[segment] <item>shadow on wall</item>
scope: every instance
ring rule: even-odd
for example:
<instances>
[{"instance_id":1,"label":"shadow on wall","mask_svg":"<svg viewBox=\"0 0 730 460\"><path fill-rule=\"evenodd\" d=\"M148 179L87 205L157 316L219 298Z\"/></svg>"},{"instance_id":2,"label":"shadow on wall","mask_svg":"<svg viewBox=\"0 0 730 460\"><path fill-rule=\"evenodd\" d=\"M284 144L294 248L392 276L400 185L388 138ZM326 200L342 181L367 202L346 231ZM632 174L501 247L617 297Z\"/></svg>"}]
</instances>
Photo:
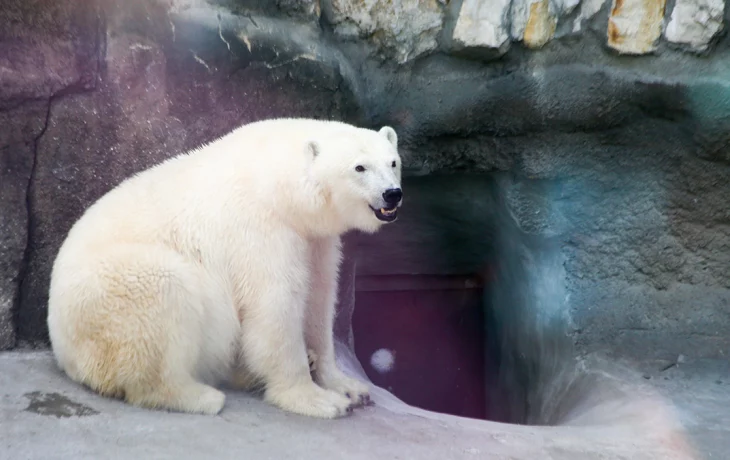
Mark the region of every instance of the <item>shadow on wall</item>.
<instances>
[{"instance_id":1,"label":"shadow on wall","mask_svg":"<svg viewBox=\"0 0 730 460\"><path fill-rule=\"evenodd\" d=\"M643 417L635 403L637 394L644 394L648 399L660 400L647 389L642 390L637 384L641 379L635 370L597 356L584 356L575 346L575 324L571 316L569 278L565 265L564 239L566 227L557 204L559 186L550 181L539 184L530 192L546 203L537 209L525 201L525 190L515 193L522 185L509 174L497 174L493 186L496 207L493 219L493 256L491 279L485 291L486 325L487 335L492 342L493 358L497 364L495 374L487 377L487 393L489 402L494 411L491 419L509 423L549 426L574 425L580 420L601 425L611 419L620 424L633 422ZM538 216L547 212L550 216Z\"/></svg>"},{"instance_id":2,"label":"shadow on wall","mask_svg":"<svg viewBox=\"0 0 730 460\"><path fill-rule=\"evenodd\" d=\"M498 409L497 419L505 422L538 425L554 425L560 422L562 384L561 378L575 366L575 354L569 334L570 319L567 307L566 276L559 239L528 234L520 228L510 208L508 194L510 178L503 175L496 180L493 188L497 207L494 218L492 278L485 293L485 300L490 318L486 325L488 333L494 343L498 372L490 378L488 393Z\"/></svg>"}]
</instances>

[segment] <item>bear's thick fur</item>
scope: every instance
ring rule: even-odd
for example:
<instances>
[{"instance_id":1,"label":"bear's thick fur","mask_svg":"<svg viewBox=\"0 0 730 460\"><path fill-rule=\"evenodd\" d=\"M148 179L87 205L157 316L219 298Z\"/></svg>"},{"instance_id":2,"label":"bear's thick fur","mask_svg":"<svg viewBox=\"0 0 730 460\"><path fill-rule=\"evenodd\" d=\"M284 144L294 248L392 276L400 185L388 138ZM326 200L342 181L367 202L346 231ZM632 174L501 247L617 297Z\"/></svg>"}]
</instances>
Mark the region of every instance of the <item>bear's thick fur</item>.
<instances>
[{"instance_id":1,"label":"bear's thick fur","mask_svg":"<svg viewBox=\"0 0 730 460\"><path fill-rule=\"evenodd\" d=\"M344 375L335 364L332 330L341 252L340 235L354 229L372 233L395 218L401 202L401 166L395 130L386 126L376 132L339 122L298 119L274 119L247 124L209 144L166 161L124 181L92 205L72 227L55 260L51 278L48 323L53 351L59 365L69 377L104 395L123 398L132 405L214 415L224 407L225 395L214 387L226 381L242 389L262 385L265 400L287 411L329 419L344 415L369 398L367 385ZM308 355L317 357L315 369L310 375Z\"/></svg>"}]
</instances>

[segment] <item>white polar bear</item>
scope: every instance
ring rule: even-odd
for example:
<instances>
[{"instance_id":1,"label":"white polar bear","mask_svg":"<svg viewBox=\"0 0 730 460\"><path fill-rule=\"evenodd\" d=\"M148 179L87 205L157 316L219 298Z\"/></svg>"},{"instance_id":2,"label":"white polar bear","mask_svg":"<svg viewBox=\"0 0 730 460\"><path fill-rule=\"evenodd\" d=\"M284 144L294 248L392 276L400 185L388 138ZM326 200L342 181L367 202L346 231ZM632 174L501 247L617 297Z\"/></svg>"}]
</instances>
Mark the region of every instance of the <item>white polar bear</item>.
<instances>
[{"instance_id":1,"label":"white polar bear","mask_svg":"<svg viewBox=\"0 0 730 460\"><path fill-rule=\"evenodd\" d=\"M53 265L49 297L48 328L57 363L69 377L107 396L123 398L132 405L214 415L224 407L225 395L213 386L226 381L244 390L263 384L265 400L287 411L326 419L342 416L369 399L367 384L345 376L336 366L333 345L333 320L341 255L340 235L353 229L371 233L395 219L402 200L401 167L395 130L386 126L376 132L337 122L302 119L275 119L248 124L207 145L164 162L124 181L91 206L71 229ZM316 356L316 368L310 373L308 356Z\"/></svg>"}]
</instances>

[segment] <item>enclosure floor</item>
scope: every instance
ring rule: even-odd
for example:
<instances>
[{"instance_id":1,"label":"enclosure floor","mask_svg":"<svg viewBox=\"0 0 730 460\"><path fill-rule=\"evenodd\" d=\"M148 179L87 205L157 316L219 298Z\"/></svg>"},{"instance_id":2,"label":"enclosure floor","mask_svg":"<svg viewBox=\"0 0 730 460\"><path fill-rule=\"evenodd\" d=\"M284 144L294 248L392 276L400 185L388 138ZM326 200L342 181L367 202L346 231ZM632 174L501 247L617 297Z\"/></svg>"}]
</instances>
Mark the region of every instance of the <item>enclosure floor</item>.
<instances>
[{"instance_id":1,"label":"enclosure floor","mask_svg":"<svg viewBox=\"0 0 730 460\"><path fill-rule=\"evenodd\" d=\"M219 416L201 416L137 409L121 402L100 397L76 385L59 373L48 351L0 353L0 459L192 459L217 458L329 460L360 459L442 460L447 459L566 459L570 460L619 459L727 458L730 446L730 387L717 370L701 370L689 376L685 368L651 379L662 394L671 397L677 408L668 412L664 408L673 405L647 406L638 412L649 414L648 419L622 418L622 408L614 406L611 410L612 422L595 425L585 424L569 427L526 427L463 419L447 416L434 418L395 413L378 406L358 410L350 417L332 421L312 419L282 412L247 394L229 392L225 408ZM669 412L677 414L687 431L671 427Z\"/></svg>"}]
</instances>

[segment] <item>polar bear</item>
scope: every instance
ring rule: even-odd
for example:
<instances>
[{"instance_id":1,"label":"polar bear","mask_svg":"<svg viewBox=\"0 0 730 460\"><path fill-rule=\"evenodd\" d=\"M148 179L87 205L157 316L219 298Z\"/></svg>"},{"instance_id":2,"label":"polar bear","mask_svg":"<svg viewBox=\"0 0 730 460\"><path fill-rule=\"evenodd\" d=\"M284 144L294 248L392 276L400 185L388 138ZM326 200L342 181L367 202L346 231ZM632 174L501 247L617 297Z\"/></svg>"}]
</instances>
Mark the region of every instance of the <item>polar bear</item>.
<instances>
[{"instance_id":1,"label":"polar bear","mask_svg":"<svg viewBox=\"0 0 730 460\"><path fill-rule=\"evenodd\" d=\"M387 125L376 131L339 122L304 119L272 119L247 124L204 146L168 160L125 180L89 207L69 232L52 266L47 322L56 363L70 378L106 396L121 398L136 406L215 415L224 407L225 395L216 388L225 382L241 389L263 388L264 400L284 410L313 417L336 418L369 401L368 385L343 374L334 361L333 322L343 233L354 229L373 234L384 224L395 221L402 202L401 167L396 131ZM316 356L316 367L310 372L310 356Z\"/></svg>"}]
</instances>

